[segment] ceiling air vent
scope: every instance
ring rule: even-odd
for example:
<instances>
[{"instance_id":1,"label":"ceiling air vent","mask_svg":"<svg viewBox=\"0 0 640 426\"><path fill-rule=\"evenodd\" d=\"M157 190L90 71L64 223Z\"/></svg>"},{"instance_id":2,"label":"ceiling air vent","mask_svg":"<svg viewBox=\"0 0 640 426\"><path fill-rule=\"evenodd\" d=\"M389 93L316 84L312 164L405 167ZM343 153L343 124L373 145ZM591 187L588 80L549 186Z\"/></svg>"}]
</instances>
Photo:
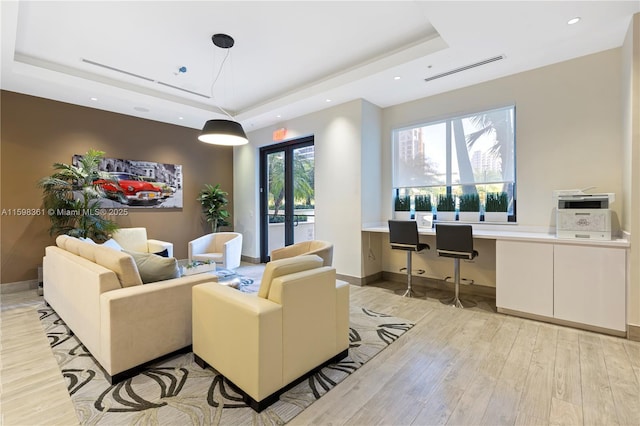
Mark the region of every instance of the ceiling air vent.
<instances>
[{"instance_id":1,"label":"ceiling air vent","mask_svg":"<svg viewBox=\"0 0 640 426\"><path fill-rule=\"evenodd\" d=\"M185 92L191 94L210 99L210 96L186 89L166 83L159 81L157 81L151 78L137 74L121 69L97 62L83 58L82 57L82 61L89 64L116 72L147 81L159 84L160 85Z\"/></svg>"},{"instance_id":2,"label":"ceiling air vent","mask_svg":"<svg viewBox=\"0 0 640 426\"><path fill-rule=\"evenodd\" d=\"M432 76L424 79L425 82L427 82L467 70L483 65L487 64L504 59L504 55L500 55L495 57L489 58L476 63L464 66Z\"/></svg>"},{"instance_id":3,"label":"ceiling air vent","mask_svg":"<svg viewBox=\"0 0 640 426\"><path fill-rule=\"evenodd\" d=\"M96 62L83 58L82 57L82 61L89 64L117 72L141 79L153 82L154 80L150 78L133 73L107 65Z\"/></svg>"}]
</instances>

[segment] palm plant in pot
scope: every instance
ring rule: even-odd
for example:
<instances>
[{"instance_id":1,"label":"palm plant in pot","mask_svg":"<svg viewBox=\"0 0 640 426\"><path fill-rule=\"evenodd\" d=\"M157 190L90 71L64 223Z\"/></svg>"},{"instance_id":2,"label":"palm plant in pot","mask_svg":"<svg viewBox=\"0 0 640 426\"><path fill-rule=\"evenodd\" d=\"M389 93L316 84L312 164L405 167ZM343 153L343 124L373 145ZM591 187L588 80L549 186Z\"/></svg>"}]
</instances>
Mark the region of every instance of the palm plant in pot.
<instances>
[{"instance_id":1,"label":"palm plant in pot","mask_svg":"<svg viewBox=\"0 0 640 426\"><path fill-rule=\"evenodd\" d=\"M231 216L225 208L228 203L227 197L228 193L222 190L219 184L213 186L205 183L205 185L198 195L197 199L201 204L202 211L205 218L206 222L211 224L212 232L218 232L219 227L223 226L227 226L230 224L227 219Z\"/></svg>"},{"instance_id":2,"label":"palm plant in pot","mask_svg":"<svg viewBox=\"0 0 640 426\"><path fill-rule=\"evenodd\" d=\"M49 217L51 224L49 231L51 236L65 234L76 237L89 238L97 242L107 240L110 234L119 228L116 222L105 217L101 208L101 202L104 197L104 193L100 186L93 184L99 177L99 165L105 153L101 151L91 149L80 158L78 166L61 163L54 163L55 174L41 179L37 185L43 189L43 205Z\"/></svg>"},{"instance_id":3,"label":"palm plant in pot","mask_svg":"<svg viewBox=\"0 0 640 426\"><path fill-rule=\"evenodd\" d=\"M442 194L438 196L437 207L437 217L438 221L455 221L455 199L452 194Z\"/></svg>"},{"instance_id":4,"label":"palm plant in pot","mask_svg":"<svg viewBox=\"0 0 640 426\"><path fill-rule=\"evenodd\" d=\"M508 222L508 194L505 192L495 192L493 193L487 193L486 196L484 220L486 222Z\"/></svg>"},{"instance_id":5,"label":"palm plant in pot","mask_svg":"<svg viewBox=\"0 0 640 426\"><path fill-rule=\"evenodd\" d=\"M397 192L394 201L394 218L398 220L411 220L410 205L410 195L401 195Z\"/></svg>"},{"instance_id":6,"label":"palm plant in pot","mask_svg":"<svg viewBox=\"0 0 640 426\"><path fill-rule=\"evenodd\" d=\"M480 217L480 199L478 193L469 193L467 194L462 194L459 199L459 221L470 222L478 222Z\"/></svg>"},{"instance_id":7,"label":"palm plant in pot","mask_svg":"<svg viewBox=\"0 0 640 426\"><path fill-rule=\"evenodd\" d=\"M416 195L414 198L416 220L418 220L420 225L425 226L431 227L433 219L432 207L430 195Z\"/></svg>"}]
</instances>

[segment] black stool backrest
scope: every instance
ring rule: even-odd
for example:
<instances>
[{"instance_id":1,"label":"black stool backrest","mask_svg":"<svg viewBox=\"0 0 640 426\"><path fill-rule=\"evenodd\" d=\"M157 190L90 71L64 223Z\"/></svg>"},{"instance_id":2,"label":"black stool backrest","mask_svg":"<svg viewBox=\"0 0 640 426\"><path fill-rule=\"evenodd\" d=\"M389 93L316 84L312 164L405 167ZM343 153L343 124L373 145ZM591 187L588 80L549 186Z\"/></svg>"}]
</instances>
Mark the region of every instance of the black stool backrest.
<instances>
[{"instance_id":1,"label":"black stool backrest","mask_svg":"<svg viewBox=\"0 0 640 426\"><path fill-rule=\"evenodd\" d=\"M454 257L471 259L474 257L472 225L452 225L436 224L436 250L439 256Z\"/></svg>"},{"instance_id":2,"label":"black stool backrest","mask_svg":"<svg viewBox=\"0 0 640 426\"><path fill-rule=\"evenodd\" d=\"M419 239L417 222L415 221L388 220L389 230L389 235L391 246L409 246L415 248L419 243Z\"/></svg>"}]
</instances>

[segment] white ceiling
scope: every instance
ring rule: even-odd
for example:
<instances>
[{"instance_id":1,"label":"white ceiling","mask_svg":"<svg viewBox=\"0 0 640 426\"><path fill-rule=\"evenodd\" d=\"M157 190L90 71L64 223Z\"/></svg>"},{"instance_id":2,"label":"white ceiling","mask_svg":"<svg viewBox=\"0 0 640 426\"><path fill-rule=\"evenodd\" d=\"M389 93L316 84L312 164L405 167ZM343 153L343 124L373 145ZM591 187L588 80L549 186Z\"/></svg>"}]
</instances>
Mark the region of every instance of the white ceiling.
<instances>
[{"instance_id":1,"label":"white ceiling","mask_svg":"<svg viewBox=\"0 0 640 426\"><path fill-rule=\"evenodd\" d=\"M231 113L250 131L358 98L385 107L620 46L623 41L632 15L640 11L640 1L469 1L164 1L1 1L2 44L1 88L7 90L198 129L210 118L225 118L216 105ZM424 78L500 55L505 59L428 82ZM228 51L215 47L210 40L213 33L227 33L235 39L235 46ZM567 25L568 19L578 16L582 18L577 25ZM222 73L214 86L214 78L220 69ZM228 57L221 69L226 52Z\"/></svg>"}]
</instances>

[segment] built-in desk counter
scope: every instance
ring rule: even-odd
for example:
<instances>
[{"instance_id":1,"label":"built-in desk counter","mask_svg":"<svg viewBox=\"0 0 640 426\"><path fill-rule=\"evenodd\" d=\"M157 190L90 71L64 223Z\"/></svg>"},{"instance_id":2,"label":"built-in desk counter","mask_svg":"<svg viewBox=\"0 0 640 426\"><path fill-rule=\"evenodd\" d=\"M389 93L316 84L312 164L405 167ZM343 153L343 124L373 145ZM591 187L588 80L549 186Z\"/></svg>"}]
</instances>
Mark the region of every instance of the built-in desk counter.
<instances>
[{"instance_id":1,"label":"built-in desk counter","mask_svg":"<svg viewBox=\"0 0 640 426\"><path fill-rule=\"evenodd\" d=\"M484 225L472 225L474 238L484 239L514 241L520 241L575 245L598 246L624 248L628 248L630 245L629 240L625 238L619 238L611 240L568 239L560 239L556 237L554 233L532 228L520 228L516 225ZM377 224L376 225L364 227L361 231L366 232L389 233L388 225ZM435 228L418 227L419 234L427 236L430 235L435 235ZM452 222L454 225L458 222Z\"/></svg>"},{"instance_id":2,"label":"built-in desk counter","mask_svg":"<svg viewBox=\"0 0 640 426\"><path fill-rule=\"evenodd\" d=\"M586 240L560 239L550 232L513 225L473 225L473 234L476 239L495 240L496 305L499 312L542 320L619 335L626 335L627 253L630 244L628 239L622 238L611 240ZM362 232L375 233L389 233L385 223L363 228ZM419 235L435 236L435 229L419 228Z\"/></svg>"}]
</instances>

